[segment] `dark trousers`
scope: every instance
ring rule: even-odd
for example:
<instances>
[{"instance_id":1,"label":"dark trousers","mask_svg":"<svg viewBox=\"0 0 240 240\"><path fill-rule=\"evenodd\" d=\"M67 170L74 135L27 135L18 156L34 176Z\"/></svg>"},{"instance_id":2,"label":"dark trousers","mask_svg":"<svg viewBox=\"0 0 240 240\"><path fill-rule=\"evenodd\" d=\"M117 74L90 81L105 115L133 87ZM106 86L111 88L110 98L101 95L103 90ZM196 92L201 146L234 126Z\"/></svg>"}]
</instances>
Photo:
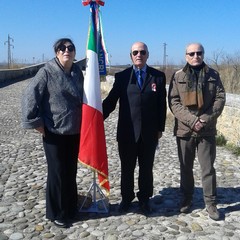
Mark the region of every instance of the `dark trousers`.
<instances>
[{"instance_id":1,"label":"dark trousers","mask_svg":"<svg viewBox=\"0 0 240 240\"><path fill-rule=\"evenodd\" d=\"M138 158L139 172L138 184L139 190L137 194L139 201L143 202L147 201L153 194L153 166L156 144L147 143L143 143L141 137L137 143L128 143L118 142L119 153L121 162L121 190L122 200L127 202L131 202L135 198L134 189L134 171L136 166L136 162Z\"/></svg>"},{"instance_id":2,"label":"dark trousers","mask_svg":"<svg viewBox=\"0 0 240 240\"><path fill-rule=\"evenodd\" d=\"M214 168L214 164L216 156L216 143L215 136L210 136L208 137L191 137L185 138L177 137L178 154L179 156L181 175L181 189L186 197L192 197L194 190L194 184L193 167L195 155L197 149L197 153L198 159L201 169L202 184L205 204L210 204L215 203L216 199L216 173Z\"/></svg>"},{"instance_id":3,"label":"dark trousers","mask_svg":"<svg viewBox=\"0 0 240 240\"><path fill-rule=\"evenodd\" d=\"M79 145L79 134L75 135L59 135L51 133L46 130L45 138L44 136L43 140L43 144L47 161L48 169L47 181L46 196L46 217L51 220L65 220L72 217L77 209L77 187L76 180L77 168L77 164Z\"/></svg>"}]
</instances>

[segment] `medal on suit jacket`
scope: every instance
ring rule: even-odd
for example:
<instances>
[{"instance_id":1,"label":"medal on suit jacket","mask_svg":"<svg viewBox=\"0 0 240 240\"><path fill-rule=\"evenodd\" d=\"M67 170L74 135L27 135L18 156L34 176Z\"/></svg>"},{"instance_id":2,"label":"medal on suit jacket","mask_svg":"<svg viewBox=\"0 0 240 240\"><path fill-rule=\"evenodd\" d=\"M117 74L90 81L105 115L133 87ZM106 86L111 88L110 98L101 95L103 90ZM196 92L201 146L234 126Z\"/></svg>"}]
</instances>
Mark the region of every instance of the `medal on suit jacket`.
<instances>
[{"instance_id":1,"label":"medal on suit jacket","mask_svg":"<svg viewBox=\"0 0 240 240\"><path fill-rule=\"evenodd\" d=\"M152 89L152 91L156 92L156 84L154 83L152 83L152 87L151 85Z\"/></svg>"}]
</instances>

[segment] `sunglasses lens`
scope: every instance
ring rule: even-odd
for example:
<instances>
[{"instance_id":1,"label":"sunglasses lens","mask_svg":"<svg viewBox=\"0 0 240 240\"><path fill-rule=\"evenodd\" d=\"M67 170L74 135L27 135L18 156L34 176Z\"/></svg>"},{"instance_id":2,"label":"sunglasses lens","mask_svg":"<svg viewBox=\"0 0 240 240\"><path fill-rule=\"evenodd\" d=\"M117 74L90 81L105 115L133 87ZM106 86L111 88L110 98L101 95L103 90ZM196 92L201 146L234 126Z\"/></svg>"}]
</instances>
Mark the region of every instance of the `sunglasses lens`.
<instances>
[{"instance_id":1,"label":"sunglasses lens","mask_svg":"<svg viewBox=\"0 0 240 240\"><path fill-rule=\"evenodd\" d=\"M138 53L138 51L133 51L132 54L134 56L136 56Z\"/></svg>"},{"instance_id":2,"label":"sunglasses lens","mask_svg":"<svg viewBox=\"0 0 240 240\"><path fill-rule=\"evenodd\" d=\"M139 51L135 50L132 52L133 57L134 56L136 56L139 52L140 54L141 55L146 55L146 51L144 50Z\"/></svg>"},{"instance_id":3,"label":"sunglasses lens","mask_svg":"<svg viewBox=\"0 0 240 240\"><path fill-rule=\"evenodd\" d=\"M67 47L69 52L73 52L74 51L74 47L71 45Z\"/></svg>"},{"instance_id":4,"label":"sunglasses lens","mask_svg":"<svg viewBox=\"0 0 240 240\"><path fill-rule=\"evenodd\" d=\"M59 48L59 50L64 52L66 50L66 46L64 45L60 45Z\"/></svg>"}]
</instances>

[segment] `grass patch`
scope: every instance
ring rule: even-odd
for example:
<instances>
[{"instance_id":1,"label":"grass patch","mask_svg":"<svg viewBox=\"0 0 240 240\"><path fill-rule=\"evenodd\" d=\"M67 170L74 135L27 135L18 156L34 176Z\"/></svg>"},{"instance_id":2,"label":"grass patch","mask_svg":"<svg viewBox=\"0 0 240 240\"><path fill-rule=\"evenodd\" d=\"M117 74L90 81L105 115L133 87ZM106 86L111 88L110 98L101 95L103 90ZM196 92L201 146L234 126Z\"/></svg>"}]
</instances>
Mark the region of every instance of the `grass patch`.
<instances>
[{"instance_id":1,"label":"grass patch","mask_svg":"<svg viewBox=\"0 0 240 240\"><path fill-rule=\"evenodd\" d=\"M227 141L225 137L223 136L225 135L219 134L221 135L217 135L216 138L216 142L217 146L223 146L228 150L237 156L240 156L240 147L235 145L231 143L227 143Z\"/></svg>"},{"instance_id":2,"label":"grass patch","mask_svg":"<svg viewBox=\"0 0 240 240\"><path fill-rule=\"evenodd\" d=\"M226 147L227 149L237 156L240 156L240 147L238 146L236 146L232 144L227 144Z\"/></svg>"}]
</instances>

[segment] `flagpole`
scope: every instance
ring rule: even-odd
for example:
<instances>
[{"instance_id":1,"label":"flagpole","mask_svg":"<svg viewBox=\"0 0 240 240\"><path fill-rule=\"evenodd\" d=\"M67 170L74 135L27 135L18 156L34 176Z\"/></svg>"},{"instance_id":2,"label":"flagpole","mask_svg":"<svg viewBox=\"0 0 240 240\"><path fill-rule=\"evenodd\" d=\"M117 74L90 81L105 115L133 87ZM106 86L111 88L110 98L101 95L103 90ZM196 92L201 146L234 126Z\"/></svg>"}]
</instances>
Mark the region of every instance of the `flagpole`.
<instances>
[{"instance_id":1,"label":"flagpole","mask_svg":"<svg viewBox=\"0 0 240 240\"><path fill-rule=\"evenodd\" d=\"M110 188L108 180L108 168L107 159L106 144L102 111L102 105L100 85L100 80L99 55L100 57L99 49L103 51L104 47L102 45L103 40L99 41L101 34L101 23L99 17L99 6L104 6L104 1L98 0L81 0L84 6L90 5L91 16L89 28L87 50L87 55L88 63L86 69L86 73L84 81L84 92L82 114L82 124L80 138L79 161L91 168L93 172L93 181L83 201L79 210L81 212L87 212L108 213L108 198L103 193L100 186L104 188L109 193ZM98 185L96 181L96 175L97 173L100 184ZM103 55L100 62L106 62ZM91 199L91 206L87 207L88 204ZM89 131L89 123L92 127Z\"/></svg>"}]
</instances>

